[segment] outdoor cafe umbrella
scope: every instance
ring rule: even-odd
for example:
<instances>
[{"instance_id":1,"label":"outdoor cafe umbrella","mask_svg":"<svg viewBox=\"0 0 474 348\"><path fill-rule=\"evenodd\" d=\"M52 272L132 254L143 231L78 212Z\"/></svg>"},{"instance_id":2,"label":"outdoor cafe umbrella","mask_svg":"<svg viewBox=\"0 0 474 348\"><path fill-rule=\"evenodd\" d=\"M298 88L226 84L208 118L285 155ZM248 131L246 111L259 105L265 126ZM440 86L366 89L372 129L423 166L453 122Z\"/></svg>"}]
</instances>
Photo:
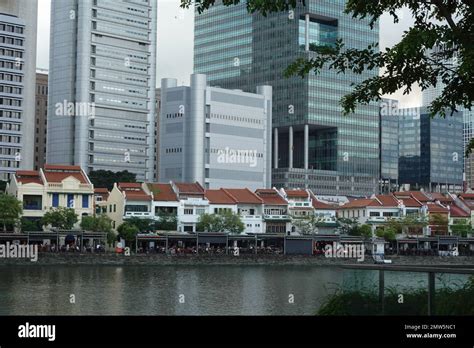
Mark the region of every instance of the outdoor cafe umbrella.
<instances>
[{"instance_id":1,"label":"outdoor cafe umbrella","mask_svg":"<svg viewBox=\"0 0 474 348\"><path fill-rule=\"evenodd\" d=\"M75 243L75 237L72 235L67 235L65 238L65 244L71 244Z\"/></svg>"}]
</instances>

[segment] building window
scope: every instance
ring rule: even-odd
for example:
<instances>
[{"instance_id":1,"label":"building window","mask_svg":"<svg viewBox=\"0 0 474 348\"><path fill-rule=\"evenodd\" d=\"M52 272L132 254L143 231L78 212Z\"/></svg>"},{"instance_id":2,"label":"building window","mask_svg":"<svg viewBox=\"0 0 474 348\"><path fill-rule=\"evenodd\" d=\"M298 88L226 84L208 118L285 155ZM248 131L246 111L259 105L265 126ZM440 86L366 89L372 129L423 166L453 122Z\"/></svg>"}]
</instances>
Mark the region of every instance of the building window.
<instances>
[{"instance_id":1,"label":"building window","mask_svg":"<svg viewBox=\"0 0 474 348\"><path fill-rule=\"evenodd\" d=\"M193 209L184 209L184 215L193 215Z\"/></svg>"},{"instance_id":2,"label":"building window","mask_svg":"<svg viewBox=\"0 0 474 348\"><path fill-rule=\"evenodd\" d=\"M74 208L74 195L72 194L68 194L67 197L67 207L70 208Z\"/></svg>"},{"instance_id":3,"label":"building window","mask_svg":"<svg viewBox=\"0 0 474 348\"><path fill-rule=\"evenodd\" d=\"M52 196L52 206L56 208L57 207L59 207L59 195L58 193L54 193Z\"/></svg>"},{"instance_id":4,"label":"building window","mask_svg":"<svg viewBox=\"0 0 474 348\"><path fill-rule=\"evenodd\" d=\"M82 195L82 208L89 208L89 196L87 195Z\"/></svg>"}]
</instances>

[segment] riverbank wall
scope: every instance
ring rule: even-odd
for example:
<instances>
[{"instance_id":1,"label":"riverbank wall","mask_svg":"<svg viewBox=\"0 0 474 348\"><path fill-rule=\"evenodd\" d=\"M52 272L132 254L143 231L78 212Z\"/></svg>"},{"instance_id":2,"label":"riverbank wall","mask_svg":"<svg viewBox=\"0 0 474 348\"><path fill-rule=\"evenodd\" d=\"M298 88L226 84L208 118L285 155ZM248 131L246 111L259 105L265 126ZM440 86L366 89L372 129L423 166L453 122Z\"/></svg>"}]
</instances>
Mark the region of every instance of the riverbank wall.
<instances>
[{"instance_id":1,"label":"riverbank wall","mask_svg":"<svg viewBox=\"0 0 474 348\"><path fill-rule=\"evenodd\" d=\"M373 264L373 259L367 256L363 262L359 262L355 259L327 258L323 256L317 256L259 255L242 255L238 256L224 255L217 256L201 255L166 255L156 254L127 256L115 254L101 254L47 253L43 254L39 253L36 263L28 259L10 258L0 258L0 267L13 266L88 266L194 266L198 265L209 266L227 266L231 265L242 266L246 265L251 266L261 265L270 266L286 266L290 265L301 266L338 266L352 264ZM442 266L465 266L474 265L474 257L461 256L457 257L422 256L404 256L395 255L386 257L395 265Z\"/></svg>"}]
</instances>

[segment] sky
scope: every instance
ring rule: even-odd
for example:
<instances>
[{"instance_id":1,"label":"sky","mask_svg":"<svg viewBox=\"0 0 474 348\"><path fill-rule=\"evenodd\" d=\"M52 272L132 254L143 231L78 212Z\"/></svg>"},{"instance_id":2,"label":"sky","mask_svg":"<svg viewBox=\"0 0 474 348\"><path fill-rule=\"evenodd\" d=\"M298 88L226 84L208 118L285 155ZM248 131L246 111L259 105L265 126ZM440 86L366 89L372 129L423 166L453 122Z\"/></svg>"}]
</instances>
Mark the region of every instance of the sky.
<instances>
[{"instance_id":1,"label":"sky","mask_svg":"<svg viewBox=\"0 0 474 348\"><path fill-rule=\"evenodd\" d=\"M158 0L157 72L159 85L161 78L178 78L179 85L189 85L189 77L193 72L193 55L194 11L190 10L184 10L179 7L180 0ZM49 69L50 15L51 0L38 0L39 5L38 18L38 35L37 68L42 69ZM380 48L390 47L397 43L413 21L408 10L403 10L398 13L400 18L399 23L395 24L390 16L386 15L382 16L380 23ZM389 97L400 100L400 107L413 107L421 105L421 90L417 87L406 97L400 92Z\"/></svg>"}]
</instances>

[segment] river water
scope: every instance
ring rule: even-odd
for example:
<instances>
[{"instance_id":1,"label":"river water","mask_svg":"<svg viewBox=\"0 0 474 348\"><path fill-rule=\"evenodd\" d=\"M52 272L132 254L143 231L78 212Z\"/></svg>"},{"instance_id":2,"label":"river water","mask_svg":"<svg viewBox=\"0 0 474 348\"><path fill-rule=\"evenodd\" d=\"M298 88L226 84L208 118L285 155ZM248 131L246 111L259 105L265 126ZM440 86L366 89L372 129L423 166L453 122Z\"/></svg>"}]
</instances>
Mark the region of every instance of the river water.
<instances>
[{"instance_id":1,"label":"river water","mask_svg":"<svg viewBox=\"0 0 474 348\"><path fill-rule=\"evenodd\" d=\"M373 271L345 270L335 267L307 266L128 266L124 267L100 266L36 266L32 267L0 267L0 315L314 315L325 299L339 289L377 289L378 273ZM426 274L386 272L385 279L386 286L399 289L406 287L427 287L427 278ZM467 280L467 276L457 275L443 275L438 278L438 284L460 286Z\"/></svg>"}]
</instances>

